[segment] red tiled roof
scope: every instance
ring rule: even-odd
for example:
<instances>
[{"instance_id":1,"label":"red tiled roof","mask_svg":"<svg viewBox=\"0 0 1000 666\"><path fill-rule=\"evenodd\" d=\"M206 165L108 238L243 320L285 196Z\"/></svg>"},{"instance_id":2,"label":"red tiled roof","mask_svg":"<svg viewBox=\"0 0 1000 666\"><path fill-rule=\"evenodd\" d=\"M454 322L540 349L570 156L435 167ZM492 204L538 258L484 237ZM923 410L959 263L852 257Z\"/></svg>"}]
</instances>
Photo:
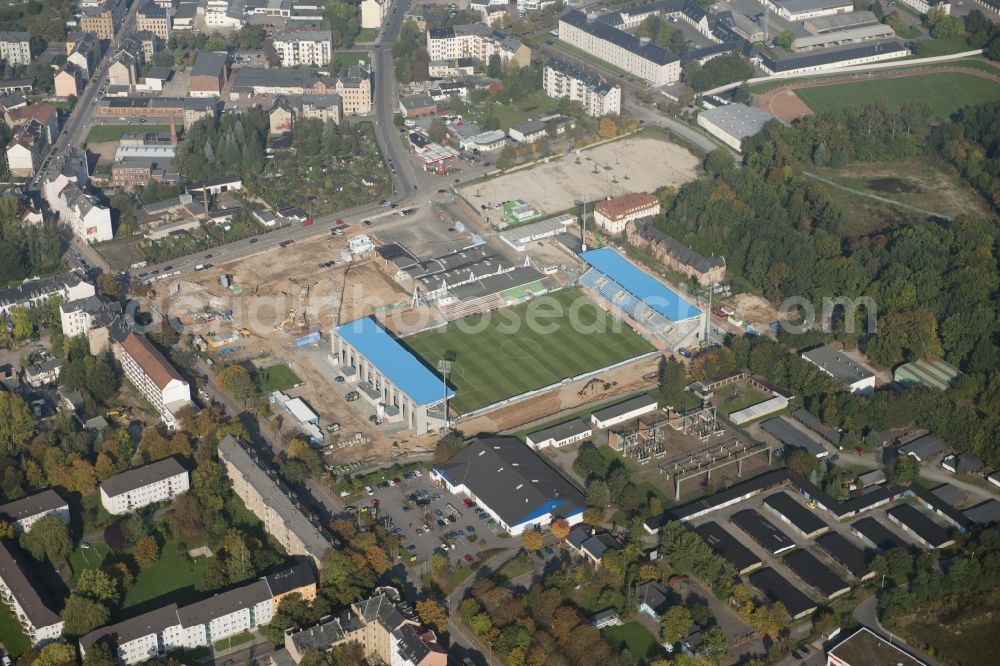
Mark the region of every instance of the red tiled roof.
<instances>
[{"instance_id":1,"label":"red tiled roof","mask_svg":"<svg viewBox=\"0 0 1000 666\"><path fill-rule=\"evenodd\" d=\"M130 333L122 343L122 347L135 361L158 387L162 390L173 380L184 381L177 371L155 347L143 336Z\"/></svg>"},{"instance_id":2,"label":"red tiled roof","mask_svg":"<svg viewBox=\"0 0 1000 666\"><path fill-rule=\"evenodd\" d=\"M609 219L614 220L639 211L657 206L659 202L657 198L649 193L640 192L627 194L598 202L595 207L595 212L599 212Z\"/></svg>"}]
</instances>

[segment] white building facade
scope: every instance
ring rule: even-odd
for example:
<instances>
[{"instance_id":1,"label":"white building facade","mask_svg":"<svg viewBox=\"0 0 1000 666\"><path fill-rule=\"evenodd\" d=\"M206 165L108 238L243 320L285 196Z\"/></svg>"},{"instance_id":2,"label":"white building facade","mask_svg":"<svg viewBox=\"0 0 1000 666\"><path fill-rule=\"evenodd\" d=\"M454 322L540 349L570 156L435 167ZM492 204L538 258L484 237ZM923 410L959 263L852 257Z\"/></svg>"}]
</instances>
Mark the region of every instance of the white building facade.
<instances>
[{"instance_id":1,"label":"white building facade","mask_svg":"<svg viewBox=\"0 0 1000 666\"><path fill-rule=\"evenodd\" d=\"M150 401L160 414L163 421L167 427L173 429L177 426L176 415L179 410L191 404L190 386L170 364L152 345L144 336L130 333L122 343L116 346L116 353L121 363L126 376L139 391Z\"/></svg>"},{"instance_id":2,"label":"white building facade","mask_svg":"<svg viewBox=\"0 0 1000 666\"><path fill-rule=\"evenodd\" d=\"M190 490L188 471L172 457L140 467L135 468L111 477L100 484L100 494L103 507L112 515L123 515L137 510L154 503L168 501L177 495Z\"/></svg>"},{"instance_id":3,"label":"white building facade","mask_svg":"<svg viewBox=\"0 0 1000 666\"><path fill-rule=\"evenodd\" d=\"M621 115L621 87L601 81L598 77L590 75L583 70L562 61L551 59L546 65L543 71L543 86L546 95L557 99L565 97L572 101L580 102L589 116L600 117L607 115Z\"/></svg>"},{"instance_id":4,"label":"white building facade","mask_svg":"<svg viewBox=\"0 0 1000 666\"><path fill-rule=\"evenodd\" d=\"M275 33L273 37L273 45L280 58L283 67L310 66L323 67L330 63L332 55L332 35L330 31L302 31L294 32Z\"/></svg>"},{"instance_id":5,"label":"white building facade","mask_svg":"<svg viewBox=\"0 0 1000 666\"><path fill-rule=\"evenodd\" d=\"M380 29L389 13L391 5L391 0L362 0L360 4L361 16L361 27L364 29Z\"/></svg>"}]
</instances>

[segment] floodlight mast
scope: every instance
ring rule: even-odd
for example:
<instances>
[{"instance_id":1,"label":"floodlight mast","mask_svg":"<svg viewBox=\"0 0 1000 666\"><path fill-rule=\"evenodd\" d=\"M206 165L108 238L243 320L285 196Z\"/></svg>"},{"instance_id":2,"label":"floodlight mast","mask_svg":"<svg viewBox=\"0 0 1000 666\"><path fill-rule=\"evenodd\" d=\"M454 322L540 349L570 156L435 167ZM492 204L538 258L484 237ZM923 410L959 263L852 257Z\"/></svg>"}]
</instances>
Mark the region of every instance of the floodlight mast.
<instances>
[{"instance_id":1,"label":"floodlight mast","mask_svg":"<svg viewBox=\"0 0 1000 666\"><path fill-rule=\"evenodd\" d=\"M437 362L437 368L442 374L442 390L444 410L444 432L447 433L449 428L448 401L447 388L447 375L452 369L452 362L443 359Z\"/></svg>"}]
</instances>

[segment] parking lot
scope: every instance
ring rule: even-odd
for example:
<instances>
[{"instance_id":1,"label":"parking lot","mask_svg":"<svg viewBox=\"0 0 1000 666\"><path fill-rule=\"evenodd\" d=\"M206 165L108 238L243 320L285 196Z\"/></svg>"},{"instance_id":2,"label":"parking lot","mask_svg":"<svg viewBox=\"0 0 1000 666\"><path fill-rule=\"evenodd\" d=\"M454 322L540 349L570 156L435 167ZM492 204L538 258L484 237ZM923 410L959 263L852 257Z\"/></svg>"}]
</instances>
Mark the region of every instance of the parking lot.
<instances>
[{"instance_id":1,"label":"parking lot","mask_svg":"<svg viewBox=\"0 0 1000 666\"><path fill-rule=\"evenodd\" d=\"M435 551L447 556L453 566L475 562L479 554L485 551L521 544L506 536L489 516L465 504L462 499L439 487L424 472L421 476L399 477L399 482L394 485L384 482L361 502L370 506L376 505L376 518L389 521L401 543L416 563L428 560Z\"/></svg>"}]
</instances>

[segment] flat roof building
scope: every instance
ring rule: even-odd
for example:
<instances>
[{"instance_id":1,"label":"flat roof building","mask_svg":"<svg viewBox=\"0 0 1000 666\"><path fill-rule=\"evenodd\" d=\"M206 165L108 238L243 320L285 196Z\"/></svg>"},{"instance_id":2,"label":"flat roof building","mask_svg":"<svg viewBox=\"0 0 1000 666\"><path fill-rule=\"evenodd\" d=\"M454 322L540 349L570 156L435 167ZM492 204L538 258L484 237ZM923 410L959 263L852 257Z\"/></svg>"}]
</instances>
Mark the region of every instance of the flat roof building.
<instances>
[{"instance_id":1,"label":"flat roof building","mask_svg":"<svg viewBox=\"0 0 1000 666\"><path fill-rule=\"evenodd\" d=\"M767 111L738 103L721 106L700 112L697 119L698 125L730 147L739 152L742 148L743 141L762 131L767 124L776 118Z\"/></svg>"},{"instance_id":2,"label":"flat roof building","mask_svg":"<svg viewBox=\"0 0 1000 666\"><path fill-rule=\"evenodd\" d=\"M983 524L1000 523L1000 500L993 498L967 509L962 513L971 521L978 524Z\"/></svg>"},{"instance_id":3,"label":"flat roof building","mask_svg":"<svg viewBox=\"0 0 1000 666\"><path fill-rule=\"evenodd\" d=\"M928 666L926 662L917 659L896 645L890 640L877 635L867 628L862 627L838 644L827 651L827 666Z\"/></svg>"},{"instance_id":4,"label":"flat roof building","mask_svg":"<svg viewBox=\"0 0 1000 666\"><path fill-rule=\"evenodd\" d=\"M795 547L795 543L775 525L754 509L745 509L731 515L731 521L750 536L755 541L773 555L777 555Z\"/></svg>"},{"instance_id":5,"label":"flat roof building","mask_svg":"<svg viewBox=\"0 0 1000 666\"><path fill-rule=\"evenodd\" d=\"M694 529L715 552L731 563L741 576L763 566L763 561L748 548L716 522L710 521Z\"/></svg>"},{"instance_id":6,"label":"flat roof building","mask_svg":"<svg viewBox=\"0 0 1000 666\"><path fill-rule=\"evenodd\" d=\"M838 532L829 532L817 538L815 543L853 576L862 581L874 576L876 572L870 567L868 558L864 550L856 546Z\"/></svg>"},{"instance_id":7,"label":"flat roof building","mask_svg":"<svg viewBox=\"0 0 1000 666\"><path fill-rule=\"evenodd\" d=\"M910 549L910 545L904 541L872 517L865 517L851 524L851 528L855 534L879 550L886 551L896 548Z\"/></svg>"},{"instance_id":8,"label":"flat roof building","mask_svg":"<svg viewBox=\"0 0 1000 666\"><path fill-rule=\"evenodd\" d=\"M536 449L552 446L559 447L576 442L589 439L592 434L592 429L581 419L577 418L561 424L531 433L526 437L526 442L531 448Z\"/></svg>"},{"instance_id":9,"label":"flat roof building","mask_svg":"<svg viewBox=\"0 0 1000 666\"><path fill-rule=\"evenodd\" d=\"M590 417L591 425L599 429L605 429L649 413L655 412L658 408L657 399L647 394L643 394L614 405L593 412Z\"/></svg>"},{"instance_id":10,"label":"flat roof building","mask_svg":"<svg viewBox=\"0 0 1000 666\"><path fill-rule=\"evenodd\" d=\"M818 591L827 599L832 599L850 591L850 586L810 552L804 549L797 549L784 556L783 561L798 577Z\"/></svg>"},{"instance_id":11,"label":"flat roof building","mask_svg":"<svg viewBox=\"0 0 1000 666\"><path fill-rule=\"evenodd\" d=\"M785 447L791 449L801 449L817 458L827 457L829 453L818 436L795 426L793 421L784 416L778 416L763 421L760 425L761 429L773 437Z\"/></svg>"},{"instance_id":12,"label":"flat roof building","mask_svg":"<svg viewBox=\"0 0 1000 666\"><path fill-rule=\"evenodd\" d=\"M932 433L929 434L922 436L898 447L898 453L901 455L909 455L917 459L918 462L925 462L934 460L942 454L951 448L943 439Z\"/></svg>"},{"instance_id":13,"label":"flat roof building","mask_svg":"<svg viewBox=\"0 0 1000 666\"><path fill-rule=\"evenodd\" d=\"M359 393L372 403L382 405L389 420L400 419L414 434L421 435L433 428L443 427L446 419L445 408L446 400L454 395L453 389L443 386L443 380L380 325L374 317L369 316L334 328L331 338L332 356L348 384L357 386Z\"/></svg>"},{"instance_id":14,"label":"flat roof building","mask_svg":"<svg viewBox=\"0 0 1000 666\"><path fill-rule=\"evenodd\" d=\"M749 582L771 600L782 603L793 619L799 619L811 614L818 605L785 578L769 567L750 574L748 578Z\"/></svg>"},{"instance_id":15,"label":"flat roof building","mask_svg":"<svg viewBox=\"0 0 1000 666\"><path fill-rule=\"evenodd\" d=\"M901 504L887 511L887 515L890 520L912 535L923 545L930 548L944 548L954 544L954 540L949 534L947 530L936 523L912 505L908 504Z\"/></svg>"},{"instance_id":16,"label":"flat roof building","mask_svg":"<svg viewBox=\"0 0 1000 666\"><path fill-rule=\"evenodd\" d=\"M873 372L862 366L846 355L827 345L821 345L810 350L801 352L801 357L816 366L839 383L846 386L853 393L867 393L873 391L875 387L875 376Z\"/></svg>"},{"instance_id":17,"label":"flat roof building","mask_svg":"<svg viewBox=\"0 0 1000 666\"><path fill-rule=\"evenodd\" d=\"M802 505L786 492L782 491L771 495L764 499L764 506L801 534L804 538L811 539L829 530L828 524Z\"/></svg>"},{"instance_id":18,"label":"flat roof building","mask_svg":"<svg viewBox=\"0 0 1000 666\"><path fill-rule=\"evenodd\" d=\"M543 460L529 447L513 437L496 436L475 439L451 460L434 468L430 476L440 482L452 493L471 497L510 534L515 536L527 529L546 527L556 517L562 517L572 525L579 523L586 507L581 491Z\"/></svg>"}]
</instances>

